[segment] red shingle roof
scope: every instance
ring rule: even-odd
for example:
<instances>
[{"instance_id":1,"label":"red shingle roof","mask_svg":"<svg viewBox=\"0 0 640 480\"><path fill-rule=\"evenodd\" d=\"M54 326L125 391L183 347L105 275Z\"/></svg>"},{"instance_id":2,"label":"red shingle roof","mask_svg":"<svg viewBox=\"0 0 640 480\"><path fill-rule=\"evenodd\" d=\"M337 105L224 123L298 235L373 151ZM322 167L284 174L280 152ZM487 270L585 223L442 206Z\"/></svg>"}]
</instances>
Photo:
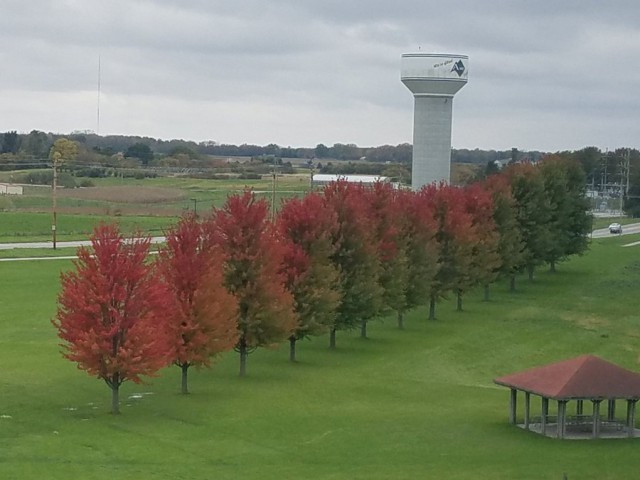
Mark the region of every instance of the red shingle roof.
<instances>
[{"instance_id":1,"label":"red shingle roof","mask_svg":"<svg viewBox=\"0 0 640 480\"><path fill-rule=\"evenodd\" d=\"M581 398L588 399L640 398L640 374L627 370L593 355L585 355L575 358L532 369L498 378L493 381L497 384L525 391L556 400L561 399Z\"/></svg>"}]
</instances>

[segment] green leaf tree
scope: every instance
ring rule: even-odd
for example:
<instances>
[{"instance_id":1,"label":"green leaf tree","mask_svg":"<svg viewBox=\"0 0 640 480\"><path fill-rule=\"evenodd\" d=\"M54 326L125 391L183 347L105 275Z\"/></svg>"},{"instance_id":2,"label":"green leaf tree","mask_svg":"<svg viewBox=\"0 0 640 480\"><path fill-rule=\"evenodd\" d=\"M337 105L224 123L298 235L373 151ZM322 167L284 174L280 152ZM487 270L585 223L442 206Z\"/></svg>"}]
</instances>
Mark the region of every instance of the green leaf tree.
<instances>
[{"instance_id":1,"label":"green leaf tree","mask_svg":"<svg viewBox=\"0 0 640 480\"><path fill-rule=\"evenodd\" d=\"M510 182L518 213L517 218L524 245L521 270L526 269L529 278L532 282L536 266L545 262L551 249L553 239L549 225L551 217L549 200L545 191L544 180L539 169L530 164L512 164L504 171Z\"/></svg>"},{"instance_id":2,"label":"green leaf tree","mask_svg":"<svg viewBox=\"0 0 640 480\"><path fill-rule=\"evenodd\" d=\"M0 150L0 153L17 154L20 147L20 138L17 131L9 131L3 134L2 141L2 146Z\"/></svg>"},{"instance_id":3,"label":"green leaf tree","mask_svg":"<svg viewBox=\"0 0 640 480\"><path fill-rule=\"evenodd\" d=\"M540 165L545 184L545 189L552 208L550 227L553 237L552 247L548 253L546 260L549 264L551 272L555 272L557 262L561 261L572 255L581 254L588 249L588 237L592 224L592 217L590 211L590 202L586 195L586 176L580 164L575 160L553 155L545 158Z\"/></svg>"},{"instance_id":4,"label":"green leaf tree","mask_svg":"<svg viewBox=\"0 0 640 480\"><path fill-rule=\"evenodd\" d=\"M154 154L150 147L146 144L141 142L137 142L129 147L128 147L124 155L125 157L130 158L130 157L137 158L143 165L148 166L149 162L153 160Z\"/></svg>"},{"instance_id":5,"label":"green leaf tree","mask_svg":"<svg viewBox=\"0 0 640 480\"><path fill-rule=\"evenodd\" d=\"M506 175L501 174L488 177L482 186L491 194L493 205L493 220L496 226L499 237L497 250L500 257L499 274L509 279L510 291L515 291L516 274L520 271L524 262L524 244L518 220L518 210L516 202L512 194L511 186ZM489 292L485 289L485 301Z\"/></svg>"}]
</instances>

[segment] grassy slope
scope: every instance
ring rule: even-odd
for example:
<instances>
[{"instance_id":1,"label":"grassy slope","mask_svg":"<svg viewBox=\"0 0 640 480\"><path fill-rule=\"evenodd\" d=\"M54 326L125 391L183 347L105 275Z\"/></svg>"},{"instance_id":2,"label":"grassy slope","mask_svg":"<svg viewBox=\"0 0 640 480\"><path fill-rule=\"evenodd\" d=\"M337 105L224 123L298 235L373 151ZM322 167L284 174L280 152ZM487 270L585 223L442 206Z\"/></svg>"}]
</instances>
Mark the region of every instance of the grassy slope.
<instances>
[{"instance_id":1,"label":"grassy slope","mask_svg":"<svg viewBox=\"0 0 640 480\"><path fill-rule=\"evenodd\" d=\"M562 265L557 275L541 273L533 284L521 279L518 294L508 294L504 285L495 286L491 303L477 301L478 294L468 296L463 313L455 313L453 301L439 305L437 322L424 322L425 311L409 316L406 331L398 331L391 318L371 325L369 340L360 340L355 333L339 333L337 352L327 351L325 337L300 344L300 364L289 365L285 348L257 352L249 358L249 378L237 378L237 357L229 353L213 369L192 372L190 396L180 396L178 369L167 369L150 385L123 387L123 414L117 418L107 414L110 397L106 386L82 373L59 355L54 331L47 320L54 314L58 271L71 265L66 261L0 263L0 377L1 387L0 414L13 417L0 419L0 462L4 478L185 478L339 478L560 479L564 472L577 479L632 478L640 465L637 440L564 442L538 437L507 425L508 390L492 385L495 376L589 352L638 370L639 342L635 301L640 270L636 249L620 248L621 238L595 242L592 253ZM150 393L128 400L128 395Z\"/></svg>"}]
</instances>

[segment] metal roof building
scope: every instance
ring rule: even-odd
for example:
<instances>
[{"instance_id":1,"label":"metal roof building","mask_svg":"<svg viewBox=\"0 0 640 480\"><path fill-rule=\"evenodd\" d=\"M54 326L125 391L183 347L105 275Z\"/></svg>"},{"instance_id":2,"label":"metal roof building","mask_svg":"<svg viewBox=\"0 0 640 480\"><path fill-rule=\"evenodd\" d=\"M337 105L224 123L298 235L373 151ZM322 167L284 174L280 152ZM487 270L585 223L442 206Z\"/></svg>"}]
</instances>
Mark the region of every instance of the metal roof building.
<instances>
[{"instance_id":1,"label":"metal roof building","mask_svg":"<svg viewBox=\"0 0 640 480\"><path fill-rule=\"evenodd\" d=\"M353 183L372 184L378 182L388 182L390 181L389 177L372 175L352 175L330 174L314 174L312 177L312 183L314 186L325 185L333 182L342 181Z\"/></svg>"}]
</instances>

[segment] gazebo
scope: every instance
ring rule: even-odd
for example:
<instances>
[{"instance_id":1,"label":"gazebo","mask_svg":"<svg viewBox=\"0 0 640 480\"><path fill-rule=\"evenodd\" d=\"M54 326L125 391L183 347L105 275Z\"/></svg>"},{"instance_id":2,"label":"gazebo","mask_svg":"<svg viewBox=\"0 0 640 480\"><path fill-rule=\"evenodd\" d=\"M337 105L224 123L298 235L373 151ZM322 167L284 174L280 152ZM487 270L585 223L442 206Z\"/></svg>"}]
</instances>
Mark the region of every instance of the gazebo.
<instances>
[{"instance_id":1,"label":"gazebo","mask_svg":"<svg viewBox=\"0 0 640 480\"><path fill-rule=\"evenodd\" d=\"M640 433L635 427L635 411L636 403L640 397L640 374L627 370L593 355L583 355L575 358L494 379L496 384L510 388L509 423L543 435L563 439L608 438L634 437ZM524 392L524 416L522 424L517 422L517 400L519 391ZM531 399L532 394L541 397L540 414L532 416ZM616 404L626 400L626 415L623 419L616 417ZM550 400L557 402L556 416L549 410ZM590 413L585 413L584 402L590 402L592 407ZM606 415L601 410L601 403L607 401Z\"/></svg>"}]
</instances>

